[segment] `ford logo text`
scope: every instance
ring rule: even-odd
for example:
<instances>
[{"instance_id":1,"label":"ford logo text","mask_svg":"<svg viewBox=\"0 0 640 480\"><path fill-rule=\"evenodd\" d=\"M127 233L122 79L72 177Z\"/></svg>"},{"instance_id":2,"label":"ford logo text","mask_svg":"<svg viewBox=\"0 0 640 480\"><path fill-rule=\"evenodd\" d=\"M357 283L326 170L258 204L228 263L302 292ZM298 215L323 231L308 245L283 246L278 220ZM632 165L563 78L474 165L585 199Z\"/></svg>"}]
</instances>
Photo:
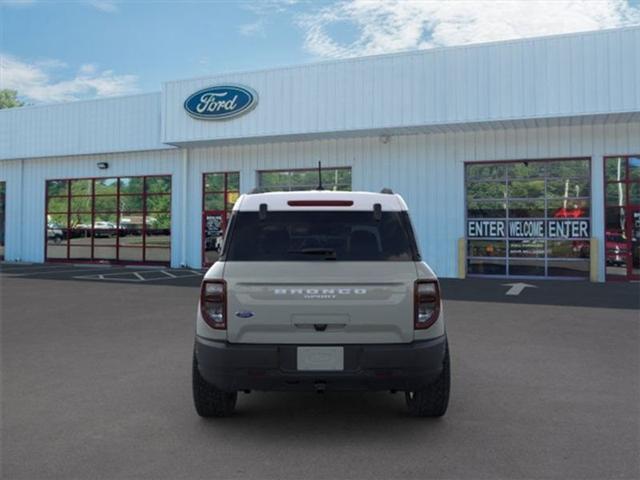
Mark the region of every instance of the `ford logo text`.
<instances>
[{"instance_id":1,"label":"ford logo text","mask_svg":"<svg viewBox=\"0 0 640 480\"><path fill-rule=\"evenodd\" d=\"M258 99L257 93L251 89L247 87L235 85L222 85L207 88L196 92L187 98L184 103L184 107L188 114L194 118L206 120L220 120L229 119L246 113L256 106Z\"/></svg>"}]
</instances>

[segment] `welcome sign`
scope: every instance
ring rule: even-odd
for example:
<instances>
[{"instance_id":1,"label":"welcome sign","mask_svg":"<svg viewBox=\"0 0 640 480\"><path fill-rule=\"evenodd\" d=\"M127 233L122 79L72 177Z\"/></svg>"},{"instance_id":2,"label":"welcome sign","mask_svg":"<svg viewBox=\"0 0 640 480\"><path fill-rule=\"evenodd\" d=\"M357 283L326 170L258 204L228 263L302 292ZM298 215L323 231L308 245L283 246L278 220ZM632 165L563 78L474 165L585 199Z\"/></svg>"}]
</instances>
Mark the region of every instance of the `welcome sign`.
<instances>
[{"instance_id":1,"label":"welcome sign","mask_svg":"<svg viewBox=\"0 0 640 480\"><path fill-rule=\"evenodd\" d=\"M561 219L539 220L527 220L523 219L504 221L506 220L493 220L471 219L467 221L467 238L512 238L523 239L538 238L561 239L590 239L590 221L586 219Z\"/></svg>"},{"instance_id":2,"label":"welcome sign","mask_svg":"<svg viewBox=\"0 0 640 480\"><path fill-rule=\"evenodd\" d=\"M258 97L257 93L248 87L236 85L217 85L200 90L194 93L187 98L184 103L184 107L188 114L194 118L205 120L224 120L236 117L245 114L257 106Z\"/></svg>"}]
</instances>

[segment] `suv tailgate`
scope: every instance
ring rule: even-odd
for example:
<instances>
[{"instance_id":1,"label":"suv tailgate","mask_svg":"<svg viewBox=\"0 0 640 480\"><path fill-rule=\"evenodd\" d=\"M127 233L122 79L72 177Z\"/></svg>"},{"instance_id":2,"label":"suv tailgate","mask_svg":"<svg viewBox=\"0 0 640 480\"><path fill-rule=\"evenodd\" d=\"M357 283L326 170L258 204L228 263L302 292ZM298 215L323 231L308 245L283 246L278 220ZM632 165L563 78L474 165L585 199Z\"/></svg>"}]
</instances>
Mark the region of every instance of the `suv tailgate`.
<instances>
[{"instance_id":1,"label":"suv tailgate","mask_svg":"<svg viewBox=\"0 0 640 480\"><path fill-rule=\"evenodd\" d=\"M364 262L263 262L236 262L225 263L224 278L227 283L227 329L228 341L232 343L330 344L383 343L407 343L413 341L414 285L416 277L415 263L408 261Z\"/></svg>"}]
</instances>

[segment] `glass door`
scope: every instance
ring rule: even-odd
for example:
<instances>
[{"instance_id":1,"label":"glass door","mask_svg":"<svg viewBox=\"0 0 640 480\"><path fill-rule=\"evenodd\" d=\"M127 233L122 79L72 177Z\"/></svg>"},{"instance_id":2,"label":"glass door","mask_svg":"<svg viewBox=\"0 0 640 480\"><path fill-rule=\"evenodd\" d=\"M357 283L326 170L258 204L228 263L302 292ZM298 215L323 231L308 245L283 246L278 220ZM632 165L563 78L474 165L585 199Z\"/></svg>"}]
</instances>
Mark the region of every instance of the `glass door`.
<instances>
[{"instance_id":1,"label":"glass door","mask_svg":"<svg viewBox=\"0 0 640 480\"><path fill-rule=\"evenodd\" d=\"M218 258L221 252L222 242L227 220L225 211L205 211L203 214L203 265L206 266L212 265Z\"/></svg>"},{"instance_id":2,"label":"glass door","mask_svg":"<svg viewBox=\"0 0 640 480\"><path fill-rule=\"evenodd\" d=\"M640 280L640 207L630 208L629 223L629 257L628 266L628 278L632 280Z\"/></svg>"},{"instance_id":3,"label":"glass door","mask_svg":"<svg viewBox=\"0 0 640 480\"><path fill-rule=\"evenodd\" d=\"M229 216L235 202L239 196L239 172L218 172L216 173L204 173L203 178L203 203L202 226L202 264L206 267L212 265L218 258L221 252L223 238Z\"/></svg>"},{"instance_id":4,"label":"glass door","mask_svg":"<svg viewBox=\"0 0 640 480\"><path fill-rule=\"evenodd\" d=\"M608 280L640 280L640 156L605 157L605 245L606 275Z\"/></svg>"}]
</instances>

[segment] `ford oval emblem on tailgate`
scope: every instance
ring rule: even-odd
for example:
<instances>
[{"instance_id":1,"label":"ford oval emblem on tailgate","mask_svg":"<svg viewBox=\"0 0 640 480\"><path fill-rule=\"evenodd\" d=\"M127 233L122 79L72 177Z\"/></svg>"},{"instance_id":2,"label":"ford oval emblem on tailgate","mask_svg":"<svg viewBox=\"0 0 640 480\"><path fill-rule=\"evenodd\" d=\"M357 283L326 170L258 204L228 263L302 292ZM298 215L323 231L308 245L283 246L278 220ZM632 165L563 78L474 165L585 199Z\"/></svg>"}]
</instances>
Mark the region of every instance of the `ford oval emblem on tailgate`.
<instances>
[{"instance_id":1,"label":"ford oval emblem on tailgate","mask_svg":"<svg viewBox=\"0 0 640 480\"><path fill-rule=\"evenodd\" d=\"M250 311L239 311L235 313L236 316L240 318L250 318L254 316L254 313Z\"/></svg>"}]
</instances>

